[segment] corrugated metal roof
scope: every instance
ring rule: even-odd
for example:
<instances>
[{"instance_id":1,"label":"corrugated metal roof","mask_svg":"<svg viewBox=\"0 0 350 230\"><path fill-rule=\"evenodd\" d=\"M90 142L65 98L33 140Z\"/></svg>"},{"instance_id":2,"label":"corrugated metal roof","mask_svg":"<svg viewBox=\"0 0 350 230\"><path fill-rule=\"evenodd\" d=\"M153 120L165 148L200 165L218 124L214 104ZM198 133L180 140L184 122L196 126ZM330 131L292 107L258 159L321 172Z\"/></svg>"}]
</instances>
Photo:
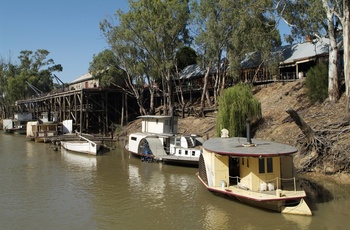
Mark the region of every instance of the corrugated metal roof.
<instances>
[{"instance_id":1,"label":"corrugated metal roof","mask_svg":"<svg viewBox=\"0 0 350 230\"><path fill-rule=\"evenodd\" d=\"M84 81L89 80L93 78L91 73L87 73L74 80L69 84L72 84Z\"/></svg>"},{"instance_id":2,"label":"corrugated metal roof","mask_svg":"<svg viewBox=\"0 0 350 230\"><path fill-rule=\"evenodd\" d=\"M180 75L180 79L188 79L196 77L200 77L205 75L205 70L200 67L199 65L195 64L185 67L179 74Z\"/></svg>"},{"instance_id":3,"label":"corrugated metal roof","mask_svg":"<svg viewBox=\"0 0 350 230\"><path fill-rule=\"evenodd\" d=\"M281 64L285 64L295 62L299 60L302 60L314 57L318 55L325 54L329 53L328 52L328 48L329 40L328 38L321 38L323 39L319 40L315 43L308 42L300 43L293 45L283 47L284 49L282 50L283 54L284 60Z\"/></svg>"}]
</instances>

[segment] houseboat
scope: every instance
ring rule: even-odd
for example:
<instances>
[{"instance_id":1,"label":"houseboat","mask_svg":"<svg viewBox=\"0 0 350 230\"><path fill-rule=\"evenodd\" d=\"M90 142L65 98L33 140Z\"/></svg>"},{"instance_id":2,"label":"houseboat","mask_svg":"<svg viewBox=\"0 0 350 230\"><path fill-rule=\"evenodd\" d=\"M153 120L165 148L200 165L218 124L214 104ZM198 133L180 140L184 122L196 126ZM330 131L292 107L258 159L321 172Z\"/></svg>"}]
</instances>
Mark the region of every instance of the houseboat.
<instances>
[{"instance_id":1,"label":"houseboat","mask_svg":"<svg viewBox=\"0 0 350 230\"><path fill-rule=\"evenodd\" d=\"M25 135L26 133L26 125L28 121L32 120L32 114L30 113L15 113L13 119L4 119L3 122L3 128L5 133L12 134L18 134Z\"/></svg>"},{"instance_id":2,"label":"houseboat","mask_svg":"<svg viewBox=\"0 0 350 230\"><path fill-rule=\"evenodd\" d=\"M45 142L49 141L50 138L57 136L59 132L59 128L60 124L57 121L57 113L51 113L43 112L40 118L36 121L31 121L27 122L26 129L26 137L31 140L33 140L36 142Z\"/></svg>"},{"instance_id":3,"label":"houseboat","mask_svg":"<svg viewBox=\"0 0 350 230\"><path fill-rule=\"evenodd\" d=\"M200 147L204 141L202 138L196 135L182 135L178 134L178 117L174 116L154 116L148 115L146 116L139 116L142 120L142 131L137 133L131 133L129 136L128 143L125 147L130 153L141 158L142 160L149 161L158 161L168 163L186 164L193 165L198 165L199 158L201 151Z\"/></svg>"},{"instance_id":4,"label":"houseboat","mask_svg":"<svg viewBox=\"0 0 350 230\"><path fill-rule=\"evenodd\" d=\"M210 191L223 194L236 198L241 202L260 207L287 214L295 214L311 216L313 214L305 201L306 193L299 187L294 170L292 154L298 151L296 148L288 145L268 141L239 137L221 137L210 139L203 143L203 150L199 160L199 171L197 175L199 179L206 187Z\"/></svg>"},{"instance_id":5,"label":"houseboat","mask_svg":"<svg viewBox=\"0 0 350 230\"><path fill-rule=\"evenodd\" d=\"M35 141L36 142L47 142L49 139L58 135L58 128L59 124L57 123L49 122L41 123L37 121L32 121L27 123L26 132L26 137L30 139Z\"/></svg>"}]
</instances>

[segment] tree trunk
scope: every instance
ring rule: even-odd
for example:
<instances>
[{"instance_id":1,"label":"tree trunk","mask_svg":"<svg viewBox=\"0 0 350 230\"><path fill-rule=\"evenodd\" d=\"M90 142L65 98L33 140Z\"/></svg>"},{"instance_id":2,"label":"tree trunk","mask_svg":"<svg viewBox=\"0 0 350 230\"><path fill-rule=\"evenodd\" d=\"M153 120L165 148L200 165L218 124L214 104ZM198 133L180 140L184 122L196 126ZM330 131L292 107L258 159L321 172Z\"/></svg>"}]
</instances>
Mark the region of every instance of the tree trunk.
<instances>
[{"instance_id":1,"label":"tree trunk","mask_svg":"<svg viewBox=\"0 0 350 230\"><path fill-rule=\"evenodd\" d=\"M124 121L125 117L124 119L125 109L125 105L126 107L125 103L126 99L127 96L125 92L123 92L122 97L122 105L121 118L121 122L120 120L121 127L124 127ZM113 131L112 132L113 134Z\"/></svg>"},{"instance_id":2,"label":"tree trunk","mask_svg":"<svg viewBox=\"0 0 350 230\"><path fill-rule=\"evenodd\" d=\"M311 127L302 119L296 111L291 108L288 108L286 111L294 121L303 133L306 135L308 143L310 144L314 140L315 134L315 133Z\"/></svg>"},{"instance_id":3,"label":"tree trunk","mask_svg":"<svg viewBox=\"0 0 350 230\"><path fill-rule=\"evenodd\" d=\"M152 116L153 115L155 114L154 101L154 89L151 89L152 85L149 86L150 98L150 107L149 112Z\"/></svg>"},{"instance_id":4,"label":"tree trunk","mask_svg":"<svg viewBox=\"0 0 350 230\"><path fill-rule=\"evenodd\" d=\"M173 111L173 97L172 86L171 77L169 71L167 71L167 80L168 96L168 106L169 110L167 114L168 115L172 115Z\"/></svg>"},{"instance_id":5,"label":"tree trunk","mask_svg":"<svg viewBox=\"0 0 350 230\"><path fill-rule=\"evenodd\" d=\"M204 109L205 105L205 98L207 94L205 93L207 93L207 89L208 79L210 71L210 64L207 68L207 70L204 78L204 82L203 89L201 97L201 102L200 104L201 110Z\"/></svg>"},{"instance_id":6,"label":"tree trunk","mask_svg":"<svg viewBox=\"0 0 350 230\"><path fill-rule=\"evenodd\" d=\"M339 89L339 82L337 69L338 55L338 49L337 45L336 40L333 21L333 14L329 13L327 13L328 23L329 45L329 67L328 76L329 80L328 87L328 97L331 102L336 102L339 98L340 94Z\"/></svg>"},{"instance_id":7,"label":"tree trunk","mask_svg":"<svg viewBox=\"0 0 350 230\"><path fill-rule=\"evenodd\" d=\"M350 36L349 38L350 32L350 11L349 7L350 1L346 0L344 6L344 17L342 21L341 19L343 30L343 41L344 53L343 57L344 65L344 73L346 89L346 112L349 113L350 111L350 60Z\"/></svg>"}]
</instances>

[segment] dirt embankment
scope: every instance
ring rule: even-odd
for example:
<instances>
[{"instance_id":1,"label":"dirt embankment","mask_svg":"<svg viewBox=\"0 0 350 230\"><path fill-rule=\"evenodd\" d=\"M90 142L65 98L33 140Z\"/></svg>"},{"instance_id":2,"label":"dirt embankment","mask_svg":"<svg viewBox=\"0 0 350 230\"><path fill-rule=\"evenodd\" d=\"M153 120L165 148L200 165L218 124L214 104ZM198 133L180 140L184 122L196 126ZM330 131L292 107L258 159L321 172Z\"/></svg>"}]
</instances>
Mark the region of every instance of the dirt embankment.
<instances>
[{"instance_id":1,"label":"dirt embankment","mask_svg":"<svg viewBox=\"0 0 350 230\"><path fill-rule=\"evenodd\" d=\"M321 104L311 105L308 101L304 84L300 81L286 83L275 83L267 85L255 87L254 92L255 97L261 102L263 120L259 125L255 133L254 138L274 141L300 147L300 140L304 138L302 132L290 117L286 110L290 108L294 109L307 124L315 131L326 131L336 135L336 140L331 142L334 153L331 157L324 159L328 162L317 162L316 166L307 171L312 173L337 175L336 177L346 181L347 175L350 171L345 164L338 168L335 158L339 157L350 160L350 132L343 131L350 129L350 126L339 125L329 132L330 127L335 127L336 124L342 124L346 121L345 104L345 98L343 95L338 103L332 103L326 102ZM191 134L192 133L200 135L207 139L215 136L215 132L216 112L206 114L206 117L202 118L194 116L187 116L183 119L179 118L179 133ZM120 131L117 136L122 140L126 140L129 133L141 131L141 120L134 121ZM299 152L295 158L295 162L297 169L304 166L314 153L307 154Z\"/></svg>"}]
</instances>

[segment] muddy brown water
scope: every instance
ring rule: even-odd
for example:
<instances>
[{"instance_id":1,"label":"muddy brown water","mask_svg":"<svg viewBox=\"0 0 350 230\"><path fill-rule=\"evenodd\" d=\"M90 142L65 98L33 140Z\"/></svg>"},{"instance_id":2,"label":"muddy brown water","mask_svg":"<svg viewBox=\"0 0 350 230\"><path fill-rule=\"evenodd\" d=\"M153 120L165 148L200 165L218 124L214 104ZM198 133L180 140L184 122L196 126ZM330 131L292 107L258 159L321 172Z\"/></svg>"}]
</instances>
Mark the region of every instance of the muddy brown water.
<instances>
[{"instance_id":1,"label":"muddy brown water","mask_svg":"<svg viewBox=\"0 0 350 230\"><path fill-rule=\"evenodd\" d=\"M27 140L22 136L0 134L0 229L224 229L348 229L350 222L350 185L327 184L326 190L321 182L317 184L306 181L303 186L308 190L309 197L307 201L312 209L314 215L310 217L280 214L245 205L233 199L217 195L207 191L195 176L198 168L176 166L157 163L148 163L131 156L120 146L103 155L97 156L90 156L73 153L62 150L54 151L49 144L37 143Z\"/></svg>"}]
</instances>

